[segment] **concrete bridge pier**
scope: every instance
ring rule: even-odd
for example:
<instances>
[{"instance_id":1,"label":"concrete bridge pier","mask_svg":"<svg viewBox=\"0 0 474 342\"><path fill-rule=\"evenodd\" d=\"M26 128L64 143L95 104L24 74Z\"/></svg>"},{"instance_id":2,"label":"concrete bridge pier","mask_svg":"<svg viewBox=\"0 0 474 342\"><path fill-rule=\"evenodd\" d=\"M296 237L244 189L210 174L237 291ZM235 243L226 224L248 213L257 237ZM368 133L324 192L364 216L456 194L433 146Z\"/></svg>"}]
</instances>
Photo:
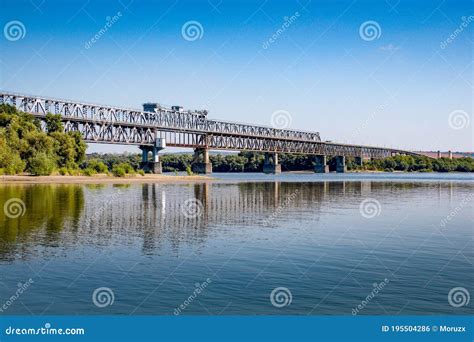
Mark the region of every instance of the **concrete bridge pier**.
<instances>
[{"instance_id":1,"label":"concrete bridge pier","mask_svg":"<svg viewBox=\"0 0 474 342\"><path fill-rule=\"evenodd\" d=\"M281 166L278 162L278 153L274 153L266 152L264 156L263 173L270 174L280 174L281 172Z\"/></svg>"},{"instance_id":2,"label":"concrete bridge pier","mask_svg":"<svg viewBox=\"0 0 474 342\"><path fill-rule=\"evenodd\" d=\"M336 159L336 172L339 173L343 173L347 172L347 168L345 158L345 156L337 156Z\"/></svg>"},{"instance_id":3,"label":"concrete bridge pier","mask_svg":"<svg viewBox=\"0 0 474 342\"><path fill-rule=\"evenodd\" d=\"M211 174L212 172L212 164L210 163L209 156L209 150L205 148L196 148L194 151L194 156L193 161L191 166L192 170L194 173L203 174Z\"/></svg>"},{"instance_id":4,"label":"concrete bridge pier","mask_svg":"<svg viewBox=\"0 0 474 342\"><path fill-rule=\"evenodd\" d=\"M142 160L139 167L147 173L160 174L162 173L162 164L159 158L158 152L162 149L154 146L139 146L142 151ZM150 151L152 154L151 158L149 158Z\"/></svg>"},{"instance_id":5,"label":"concrete bridge pier","mask_svg":"<svg viewBox=\"0 0 474 342\"><path fill-rule=\"evenodd\" d=\"M328 173L329 171L329 165L327 165L327 159L326 155L316 155L315 158L314 172L317 173Z\"/></svg>"}]
</instances>

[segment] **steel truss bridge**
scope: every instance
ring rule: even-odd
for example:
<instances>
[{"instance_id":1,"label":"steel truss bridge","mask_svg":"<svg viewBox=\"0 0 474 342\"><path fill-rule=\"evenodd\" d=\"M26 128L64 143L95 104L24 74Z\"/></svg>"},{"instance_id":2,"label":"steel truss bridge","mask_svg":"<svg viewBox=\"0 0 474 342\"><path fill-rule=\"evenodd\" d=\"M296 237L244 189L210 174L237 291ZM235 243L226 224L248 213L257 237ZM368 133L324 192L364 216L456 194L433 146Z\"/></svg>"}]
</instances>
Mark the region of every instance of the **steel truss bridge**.
<instances>
[{"instance_id":1,"label":"steel truss bridge","mask_svg":"<svg viewBox=\"0 0 474 342\"><path fill-rule=\"evenodd\" d=\"M284 153L292 153L313 155L367 158L382 158L398 154L407 155L417 155L412 152L389 148L335 143L321 141L319 133L276 128L209 119L206 111L188 111L158 107L153 111L145 111L121 107L95 104L47 97L4 92L0 92L0 104L9 104L24 112L29 113L43 120L48 113L61 115L66 131L79 131L87 143L102 143L132 145L138 145L147 153L152 150L156 162L158 161L156 151L158 141L166 141L166 146L177 147L187 147L206 152L203 163L208 163L207 150L229 150L266 152L271 154ZM272 162L277 164L277 159Z\"/></svg>"}]
</instances>

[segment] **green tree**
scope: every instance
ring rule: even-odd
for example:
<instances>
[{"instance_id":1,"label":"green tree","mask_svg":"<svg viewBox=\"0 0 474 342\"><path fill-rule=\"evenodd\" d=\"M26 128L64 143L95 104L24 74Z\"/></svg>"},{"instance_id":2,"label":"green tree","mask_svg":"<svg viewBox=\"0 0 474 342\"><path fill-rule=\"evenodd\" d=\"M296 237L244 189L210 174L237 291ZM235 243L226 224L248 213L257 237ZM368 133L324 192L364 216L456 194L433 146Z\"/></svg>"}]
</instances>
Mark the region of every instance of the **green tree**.
<instances>
[{"instance_id":1,"label":"green tree","mask_svg":"<svg viewBox=\"0 0 474 342\"><path fill-rule=\"evenodd\" d=\"M62 122L61 115L59 114L53 114L49 113L45 115L46 131L49 133L60 132L62 133L64 129Z\"/></svg>"}]
</instances>

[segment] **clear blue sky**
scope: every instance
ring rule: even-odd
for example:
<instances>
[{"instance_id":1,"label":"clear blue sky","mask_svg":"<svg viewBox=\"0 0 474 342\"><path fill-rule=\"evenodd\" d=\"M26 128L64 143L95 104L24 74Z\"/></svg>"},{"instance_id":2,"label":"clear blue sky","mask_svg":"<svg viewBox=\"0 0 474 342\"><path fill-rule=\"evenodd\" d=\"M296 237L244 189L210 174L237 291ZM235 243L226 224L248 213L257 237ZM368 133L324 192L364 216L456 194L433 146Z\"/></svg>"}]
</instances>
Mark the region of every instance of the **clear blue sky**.
<instances>
[{"instance_id":1,"label":"clear blue sky","mask_svg":"<svg viewBox=\"0 0 474 342\"><path fill-rule=\"evenodd\" d=\"M409 149L473 151L473 49L474 16L473 2L457 0L435 1L397 0L361 1L220 1L140 1L136 0L106 1L1 0L2 9L0 16L2 28L12 21L21 21L26 35L20 40L4 32L0 40L0 88L5 90L140 108L144 101L154 101L169 105L179 104L187 108L208 108L211 118L270 125L273 111L284 110L291 114L291 128L320 131L324 140L391 146ZM183 24L196 20L202 27L202 36L195 40L182 34ZM369 20L377 23L375 38L359 32L361 25ZM120 151L125 147L96 145L88 151ZM448 119L454 110L463 122L453 129ZM107 17L114 22L93 44L90 40L106 25ZM457 32L464 18L467 25ZM445 42L454 33L455 39ZM282 30L285 20L289 24Z\"/></svg>"}]
</instances>

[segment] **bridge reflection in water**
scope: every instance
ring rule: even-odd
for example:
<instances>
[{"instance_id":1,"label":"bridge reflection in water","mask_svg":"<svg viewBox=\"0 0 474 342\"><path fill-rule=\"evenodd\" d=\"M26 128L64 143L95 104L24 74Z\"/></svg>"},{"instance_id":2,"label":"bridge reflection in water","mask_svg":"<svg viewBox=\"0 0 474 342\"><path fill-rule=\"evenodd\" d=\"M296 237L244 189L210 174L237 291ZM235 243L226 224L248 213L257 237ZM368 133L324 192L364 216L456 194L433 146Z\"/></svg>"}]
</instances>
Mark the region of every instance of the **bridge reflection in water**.
<instances>
[{"instance_id":1,"label":"bridge reflection in water","mask_svg":"<svg viewBox=\"0 0 474 342\"><path fill-rule=\"evenodd\" d=\"M26 186L10 185L0 187L0 202L4 203L8 198L20 198L25 204L25 211L20 218L7 218L4 212L0 211L0 259L5 261L26 257L33 252L40 253L35 246L40 241L43 246L52 247L85 244L108 245L120 236L120 240L143 239L143 254L157 253L162 243L167 243L174 251L178 251L180 244L197 244L205 242L213 227L218 225L236 229L240 227L252 227L256 229L271 229L285 223L299 225L298 220L317 223L323 214L330 213L337 207L358 210L360 202L366 197L373 197L394 202L401 191L436 187L440 197L449 198L456 184L378 182L362 181L295 182L202 183L187 185L147 184L135 185L44 185ZM212 234L223 234L221 229Z\"/></svg>"}]
</instances>

